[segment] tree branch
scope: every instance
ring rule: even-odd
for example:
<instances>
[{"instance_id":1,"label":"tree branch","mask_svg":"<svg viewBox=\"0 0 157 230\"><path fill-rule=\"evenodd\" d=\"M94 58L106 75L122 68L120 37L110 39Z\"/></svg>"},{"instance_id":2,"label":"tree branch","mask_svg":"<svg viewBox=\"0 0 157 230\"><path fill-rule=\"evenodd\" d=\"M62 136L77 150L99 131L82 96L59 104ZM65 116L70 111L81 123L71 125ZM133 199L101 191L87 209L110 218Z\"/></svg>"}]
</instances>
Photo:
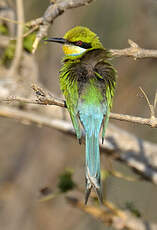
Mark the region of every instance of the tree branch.
<instances>
[{"instance_id":1,"label":"tree branch","mask_svg":"<svg viewBox=\"0 0 157 230\"><path fill-rule=\"evenodd\" d=\"M138 124L150 126L152 128L157 128L157 119L156 117L144 118L136 116L134 116L123 114L111 113L110 116L111 119L115 119L117 120L130 122Z\"/></svg>"},{"instance_id":2,"label":"tree branch","mask_svg":"<svg viewBox=\"0 0 157 230\"><path fill-rule=\"evenodd\" d=\"M32 28L30 31L34 31L35 30L39 27L39 31L38 32L35 40L33 44L33 47L32 52L34 53L36 50L41 39L45 36L47 36L48 30L52 23L55 18L62 14L65 10L75 8L82 6L87 5L93 1L94 0L70 0L72 1L66 0L62 1L56 0L51 3L46 10L43 16L43 17L38 18L30 21L30 22L25 23L26 26ZM157 58L157 50L144 49L131 40L127 40L130 46L129 48L119 49L111 49L109 50L113 58L114 57L119 57L124 56L131 57L135 59L146 58ZM19 17L18 21L10 21L10 19L4 18L2 19L9 21L13 23L17 23L22 29L22 25L24 25L23 19ZM21 0L16 0L19 1Z\"/></svg>"},{"instance_id":3,"label":"tree branch","mask_svg":"<svg viewBox=\"0 0 157 230\"><path fill-rule=\"evenodd\" d=\"M127 56L128 57L133 57L135 60L141 58L157 58L157 50L154 50L144 49L140 47L134 42L132 40L128 40L128 42L130 46L129 48L121 49L122 50L116 49L112 49L108 50L110 51L112 56L115 57Z\"/></svg>"},{"instance_id":4,"label":"tree branch","mask_svg":"<svg viewBox=\"0 0 157 230\"><path fill-rule=\"evenodd\" d=\"M137 171L141 175L146 179L150 180L152 183L157 184L157 157L156 153L157 145L140 139L118 128L113 125L109 125L107 132L105 141L103 146L101 143L101 147L103 153L108 154L112 157L125 163L129 166ZM44 126L51 127L49 128L54 128L60 131L74 136L75 135L73 127L70 121L69 122L57 119L52 119L44 115L40 115L35 113L24 111L10 107L4 106L0 106L0 117L3 117L17 120L24 124L35 124L39 126L39 127ZM101 138L100 141L101 142Z\"/></svg>"},{"instance_id":5,"label":"tree branch","mask_svg":"<svg viewBox=\"0 0 157 230\"><path fill-rule=\"evenodd\" d=\"M40 41L44 36L47 36L47 33L50 26L53 22L53 20L64 12L65 10L74 8L87 5L94 0L67 0L61 1L55 0L57 1L53 1L51 4L47 9L44 14L42 18L38 19L38 23L40 23L41 24L39 28L39 30L36 37L35 41L34 41L32 53L34 53L35 52ZM27 26L33 24L33 22L29 23L28 22ZM36 21L35 24L36 25L37 25ZM41 23L42 20L42 25Z\"/></svg>"},{"instance_id":6,"label":"tree branch","mask_svg":"<svg viewBox=\"0 0 157 230\"><path fill-rule=\"evenodd\" d=\"M16 97L0 98L0 102L16 102L33 104L46 105L54 105L62 107L66 107L66 102L62 99L54 97L51 93L46 91L35 85L32 86L36 94L37 98L38 99L28 99L20 97ZM111 119L117 119L115 120L125 121L138 124L146 125L153 128L157 128L157 119L155 116L151 114L150 118L145 118L123 114L111 113L110 116Z\"/></svg>"},{"instance_id":7,"label":"tree branch","mask_svg":"<svg viewBox=\"0 0 157 230\"><path fill-rule=\"evenodd\" d=\"M157 228L157 224L153 224L146 221L141 218L138 218L134 216L129 211L119 210L118 209L118 213L115 213L114 210L110 209L108 210L104 209L100 209L100 207L98 207L91 205L85 206L81 201L74 197L68 196L66 198L70 204L77 208L78 208L88 214L97 219L98 219L107 226L109 226L119 230L127 229L132 230L156 230Z\"/></svg>"}]
</instances>

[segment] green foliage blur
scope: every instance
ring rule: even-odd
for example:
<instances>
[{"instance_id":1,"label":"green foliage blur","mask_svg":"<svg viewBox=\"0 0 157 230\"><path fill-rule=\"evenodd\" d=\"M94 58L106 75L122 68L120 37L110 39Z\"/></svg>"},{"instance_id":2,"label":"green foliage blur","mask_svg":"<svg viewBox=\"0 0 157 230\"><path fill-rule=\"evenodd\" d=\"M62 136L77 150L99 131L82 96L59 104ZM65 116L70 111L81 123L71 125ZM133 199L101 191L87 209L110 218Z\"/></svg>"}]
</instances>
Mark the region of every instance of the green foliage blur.
<instances>
[{"instance_id":1,"label":"green foliage blur","mask_svg":"<svg viewBox=\"0 0 157 230\"><path fill-rule=\"evenodd\" d=\"M9 66L14 56L16 44L16 40L10 40L9 44L6 48L1 56L0 63L6 65L4 66ZM23 48L29 53L33 52L32 51L32 46L36 36L36 32L34 32L28 35L29 36L24 37L23 42ZM0 24L0 34L4 35L8 35L8 29L6 25L4 24ZM26 27L24 30L24 33L28 32L28 30Z\"/></svg>"},{"instance_id":2,"label":"green foliage blur","mask_svg":"<svg viewBox=\"0 0 157 230\"><path fill-rule=\"evenodd\" d=\"M11 40L9 43L9 44L5 50L4 51L1 59L1 63L5 65L6 66L10 65L10 63L14 56L16 44L16 41L15 40Z\"/></svg>"},{"instance_id":3,"label":"green foliage blur","mask_svg":"<svg viewBox=\"0 0 157 230\"><path fill-rule=\"evenodd\" d=\"M75 188L76 185L75 184L72 179L73 174L73 170L69 169L67 169L59 176L59 180L58 187L62 193L64 193Z\"/></svg>"},{"instance_id":4,"label":"green foliage blur","mask_svg":"<svg viewBox=\"0 0 157 230\"><path fill-rule=\"evenodd\" d=\"M34 32L28 35L29 36L24 37L23 45L25 50L30 53L32 52L32 46L36 36L36 32Z\"/></svg>"},{"instance_id":5,"label":"green foliage blur","mask_svg":"<svg viewBox=\"0 0 157 230\"><path fill-rule=\"evenodd\" d=\"M4 35L8 35L8 29L6 25L1 23L0 24L0 34Z\"/></svg>"}]
</instances>

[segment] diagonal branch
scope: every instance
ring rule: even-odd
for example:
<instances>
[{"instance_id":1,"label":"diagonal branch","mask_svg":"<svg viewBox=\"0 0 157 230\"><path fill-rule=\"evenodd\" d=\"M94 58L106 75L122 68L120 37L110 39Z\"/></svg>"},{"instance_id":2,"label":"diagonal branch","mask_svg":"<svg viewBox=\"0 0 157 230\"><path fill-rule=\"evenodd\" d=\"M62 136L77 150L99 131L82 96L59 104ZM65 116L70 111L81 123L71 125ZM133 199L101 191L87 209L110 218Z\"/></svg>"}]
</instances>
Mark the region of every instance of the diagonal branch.
<instances>
[{"instance_id":1,"label":"diagonal branch","mask_svg":"<svg viewBox=\"0 0 157 230\"><path fill-rule=\"evenodd\" d=\"M157 228L157 224L153 223L149 223L149 222L142 219L143 218L138 218L136 217L130 212L126 210L119 210L118 208L119 213L117 215L112 209L106 210L107 209L102 209L93 205L87 205L89 206L84 205L81 201L76 198L71 196L67 196L66 198L67 200L70 204L86 213L87 213L96 219L100 220L101 222L107 226L113 227L114 229L121 230L125 229L132 230L156 230Z\"/></svg>"},{"instance_id":2,"label":"diagonal branch","mask_svg":"<svg viewBox=\"0 0 157 230\"><path fill-rule=\"evenodd\" d=\"M79 7L87 5L94 0L72 0L56 1L58 0L54 1L51 4L47 9L44 14L42 18L42 23L41 25L41 20L39 20L40 24L39 30L36 37L35 41L34 41L32 53L34 53L36 50L41 39L45 36L47 36L48 30L51 25L52 24L54 19L63 13L68 9L76 8ZM29 25L28 23L27 25ZM32 26L32 23L31 24Z\"/></svg>"}]
</instances>

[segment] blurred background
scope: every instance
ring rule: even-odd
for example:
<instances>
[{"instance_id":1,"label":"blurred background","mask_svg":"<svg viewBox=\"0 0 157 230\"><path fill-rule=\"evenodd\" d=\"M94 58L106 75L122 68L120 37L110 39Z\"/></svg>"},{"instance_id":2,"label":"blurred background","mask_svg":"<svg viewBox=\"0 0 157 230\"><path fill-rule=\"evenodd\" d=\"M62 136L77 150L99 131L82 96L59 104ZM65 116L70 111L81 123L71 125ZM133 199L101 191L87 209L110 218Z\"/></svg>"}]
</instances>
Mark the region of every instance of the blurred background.
<instances>
[{"instance_id":1,"label":"blurred background","mask_svg":"<svg viewBox=\"0 0 157 230\"><path fill-rule=\"evenodd\" d=\"M80 183L82 188L84 188L84 145L80 146L75 139L70 136L49 128L23 125L11 120L0 118L0 225L0 229L7 230L51 230L68 230L72 229L79 230L84 230L88 228L92 230L99 229L110 229L87 214L69 205L62 195L54 199L43 202L38 202L41 197L40 191L47 186L52 192L56 190L59 176L67 168L73 169L74 173L73 178L76 183ZM157 2L153 0L116 0L96 0L87 6L67 11L55 20L49 32L49 36L53 36L62 37L67 30L77 25L81 25L86 26L98 34L105 47L118 49L128 47L128 39L135 41L140 47L151 49L157 49L157 32L156 28L157 14ZM149 108L139 88L141 86L148 96L152 104L157 87L157 63L156 59L148 59L134 60L130 58L123 57L113 60L114 65L118 71L118 79L117 90L112 111L118 113L122 113L144 117L149 117ZM105 195L106 199L112 201L119 207L123 209L129 204L133 205L143 217L152 222L157 222L157 190L155 186L148 182L141 181L135 182L130 182L110 176L105 183ZM63 55L61 46L54 44L45 44L41 42L40 46L35 55L38 66L38 78L46 88L56 95L61 96L58 79L58 72L61 66L60 62ZM146 140L156 143L157 135L157 130L145 126L117 121L110 121L118 126ZM29 0L24 2L25 20L26 21L42 16L50 1ZM114 168L129 176L137 177L128 167L116 162L112 162ZM102 160L102 168L105 168L105 157Z\"/></svg>"}]
</instances>

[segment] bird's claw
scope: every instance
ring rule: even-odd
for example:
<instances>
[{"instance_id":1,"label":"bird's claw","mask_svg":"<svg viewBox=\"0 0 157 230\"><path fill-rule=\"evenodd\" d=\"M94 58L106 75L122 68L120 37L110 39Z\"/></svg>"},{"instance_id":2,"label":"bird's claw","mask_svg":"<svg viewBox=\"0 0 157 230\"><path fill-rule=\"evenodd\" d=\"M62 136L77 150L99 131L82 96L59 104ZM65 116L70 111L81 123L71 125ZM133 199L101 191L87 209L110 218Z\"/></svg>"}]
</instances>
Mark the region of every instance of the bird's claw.
<instances>
[{"instance_id":1,"label":"bird's claw","mask_svg":"<svg viewBox=\"0 0 157 230\"><path fill-rule=\"evenodd\" d=\"M87 204L89 196L90 196L91 191L92 187L88 188L86 188L85 197L85 206Z\"/></svg>"}]
</instances>

